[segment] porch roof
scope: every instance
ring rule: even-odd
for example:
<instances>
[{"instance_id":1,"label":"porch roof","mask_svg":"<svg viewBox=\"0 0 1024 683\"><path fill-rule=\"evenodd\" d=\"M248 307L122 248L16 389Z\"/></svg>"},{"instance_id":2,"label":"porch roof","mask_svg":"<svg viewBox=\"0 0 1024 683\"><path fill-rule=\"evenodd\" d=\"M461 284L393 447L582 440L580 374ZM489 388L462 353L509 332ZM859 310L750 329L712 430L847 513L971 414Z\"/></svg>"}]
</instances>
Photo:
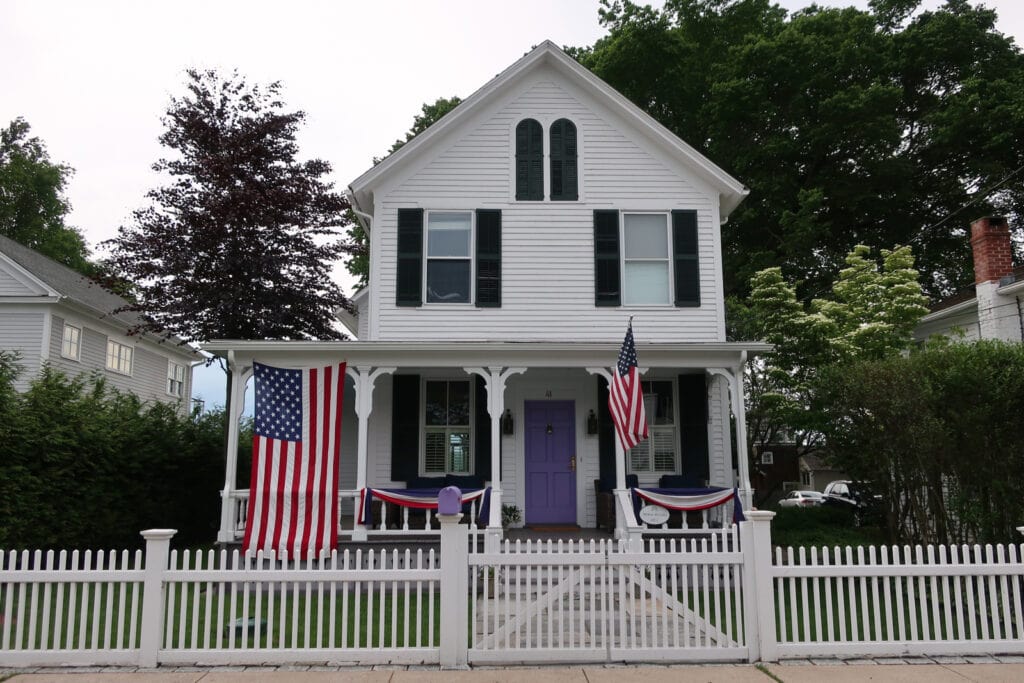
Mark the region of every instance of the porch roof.
<instances>
[{"instance_id":1,"label":"porch roof","mask_svg":"<svg viewBox=\"0 0 1024 683\"><path fill-rule=\"evenodd\" d=\"M619 343L474 341L458 342L401 342L387 341L357 342L230 340L213 340L202 345L203 350L221 357L232 356L237 363L254 360L291 366L334 362L343 360L354 366L447 367L507 366L576 368L609 367L616 362L620 347ZM761 342L686 342L680 343L637 343L639 366L647 368L731 368L741 364L747 357L771 352L772 345Z\"/></svg>"}]
</instances>

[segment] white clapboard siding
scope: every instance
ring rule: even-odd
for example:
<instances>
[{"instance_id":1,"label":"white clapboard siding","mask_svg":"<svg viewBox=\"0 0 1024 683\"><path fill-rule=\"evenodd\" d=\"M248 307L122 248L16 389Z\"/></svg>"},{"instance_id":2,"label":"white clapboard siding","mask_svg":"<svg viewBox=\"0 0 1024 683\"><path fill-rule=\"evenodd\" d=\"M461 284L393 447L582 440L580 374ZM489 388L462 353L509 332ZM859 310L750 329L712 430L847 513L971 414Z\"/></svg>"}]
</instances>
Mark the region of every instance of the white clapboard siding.
<instances>
[{"instance_id":1,"label":"white clapboard siding","mask_svg":"<svg viewBox=\"0 0 1024 683\"><path fill-rule=\"evenodd\" d=\"M0 303L0 349L19 353L18 363L22 371L14 384L15 388L20 391L26 390L40 367L45 328L45 313L40 310L25 310L19 306L4 306Z\"/></svg>"},{"instance_id":2,"label":"white clapboard siding","mask_svg":"<svg viewBox=\"0 0 1024 683\"><path fill-rule=\"evenodd\" d=\"M620 341L626 316L636 312L636 338L651 342L716 341L724 340L718 273L717 195L709 191L694 175L686 173L599 104L543 72L521 86L521 92L502 107L497 109L376 201L372 253L374 259L372 297L374 303L367 338L383 340L543 340ZM403 208L452 209L498 208L502 210L502 307L477 309L471 305L426 304L415 309L395 305L397 211ZM593 210L604 209L663 211L686 209L698 211L701 307L679 308L672 306L595 308L594 302ZM561 116L573 120L579 133L580 202L514 202L512 137L516 123L527 116L540 120L547 134L550 123Z\"/></svg>"},{"instance_id":3,"label":"white clapboard siding","mask_svg":"<svg viewBox=\"0 0 1024 683\"><path fill-rule=\"evenodd\" d=\"M914 654L925 655L1024 652L1024 611L1022 605L1024 566L1021 562L1021 545L908 546L776 549L772 572L775 582L778 652L781 657Z\"/></svg>"}]
</instances>

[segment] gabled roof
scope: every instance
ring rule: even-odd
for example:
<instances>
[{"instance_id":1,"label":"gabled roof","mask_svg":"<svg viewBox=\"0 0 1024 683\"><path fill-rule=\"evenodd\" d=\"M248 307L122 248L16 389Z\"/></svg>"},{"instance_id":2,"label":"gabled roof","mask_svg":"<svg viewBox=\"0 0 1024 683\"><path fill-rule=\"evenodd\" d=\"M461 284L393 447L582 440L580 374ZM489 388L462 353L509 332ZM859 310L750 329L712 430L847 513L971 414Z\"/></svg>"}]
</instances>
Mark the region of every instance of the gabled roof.
<instances>
[{"instance_id":1,"label":"gabled roof","mask_svg":"<svg viewBox=\"0 0 1024 683\"><path fill-rule=\"evenodd\" d=\"M114 312L130 303L126 299L109 291L83 275L36 251L0 234L0 253L8 258L56 296L78 307L92 312L97 318L104 319L126 328L133 328L144 322L138 314L126 311ZM195 351L188 347L174 347L179 340L173 337L168 340L170 348L179 352L194 355Z\"/></svg>"},{"instance_id":2,"label":"gabled roof","mask_svg":"<svg viewBox=\"0 0 1024 683\"><path fill-rule=\"evenodd\" d=\"M349 187L349 195L356 209L366 214L372 213L374 189L387 177L408 165L432 148L434 143L469 119L477 111L500 96L504 86L529 71L544 65L552 66L584 91L605 103L656 141L668 152L678 157L700 177L720 193L720 213L723 220L736 207L749 192L741 183L685 142L606 83L566 54L550 40L546 40L474 93L436 123L404 145L398 150L354 180Z\"/></svg>"}]
</instances>

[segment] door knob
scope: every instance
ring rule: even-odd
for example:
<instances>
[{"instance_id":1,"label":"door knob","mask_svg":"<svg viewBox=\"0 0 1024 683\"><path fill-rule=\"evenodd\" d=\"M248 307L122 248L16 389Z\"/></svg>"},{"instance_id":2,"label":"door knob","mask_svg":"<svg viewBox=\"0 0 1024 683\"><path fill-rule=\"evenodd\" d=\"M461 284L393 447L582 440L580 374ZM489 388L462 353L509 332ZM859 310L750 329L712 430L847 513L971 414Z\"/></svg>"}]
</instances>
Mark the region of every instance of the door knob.
<instances>
[{"instance_id":1,"label":"door knob","mask_svg":"<svg viewBox=\"0 0 1024 683\"><path fill-rule=\"evenodd\" d=\"M570 459L569 465L569 469L574 472L576 471L576 457L574 454Z\"/></svg>"}]
</instances>

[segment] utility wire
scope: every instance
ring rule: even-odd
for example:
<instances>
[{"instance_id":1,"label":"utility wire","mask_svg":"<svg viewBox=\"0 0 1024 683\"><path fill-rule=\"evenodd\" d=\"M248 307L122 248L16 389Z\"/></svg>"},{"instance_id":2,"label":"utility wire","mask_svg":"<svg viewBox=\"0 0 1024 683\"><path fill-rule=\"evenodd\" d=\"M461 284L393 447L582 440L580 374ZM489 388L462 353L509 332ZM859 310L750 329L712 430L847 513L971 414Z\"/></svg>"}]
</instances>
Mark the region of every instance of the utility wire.
<instances>
[{"instance_id":1,"label":"utility wire","mask_svg":"<svg viewBox=\"0 0 1024 683\"><path fill-rule=\"evenodd\" d=\"M920 230L917 235L909 240L910 244L917 242L929 231L940 226L956 215L976 204L984 199L992 192L1005 184L1016 175L1024 170L1024 165L1022 165L995 184L984 190L975 194L975 198L971 201L952 212L941 220Z\"/></svg>"}]
</instances>

